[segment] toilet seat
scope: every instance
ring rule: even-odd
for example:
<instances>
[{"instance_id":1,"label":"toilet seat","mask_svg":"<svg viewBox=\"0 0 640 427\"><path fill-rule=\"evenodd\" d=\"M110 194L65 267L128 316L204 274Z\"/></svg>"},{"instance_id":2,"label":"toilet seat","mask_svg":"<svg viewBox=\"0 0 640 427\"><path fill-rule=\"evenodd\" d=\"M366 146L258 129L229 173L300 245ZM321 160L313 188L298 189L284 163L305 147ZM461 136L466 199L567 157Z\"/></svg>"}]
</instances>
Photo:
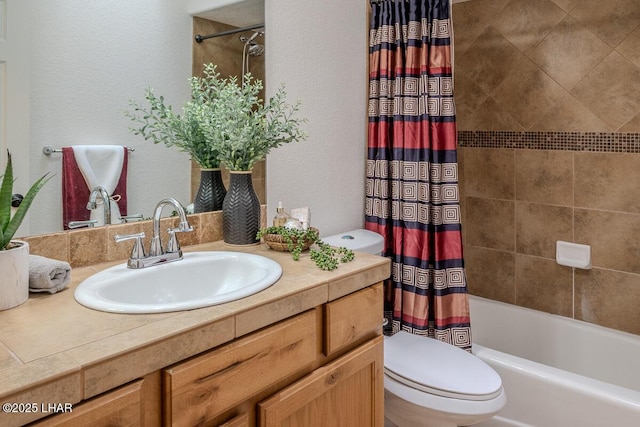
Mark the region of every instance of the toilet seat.
<instances>
[{"instance_id":1,"label":"toilet seat","mask_svg":"<svg viewBox=\"0 0 640 427\"><path fill-rule=\"evenodd\" d=\"M384 373L405 386L433 395L463 400L482 401L494 399L503 392L500 376L482 360L463 350L452 345L431 338L423 337L401 331L390 337L386 337L384 344Z\"/></svg>"}]
</instances>

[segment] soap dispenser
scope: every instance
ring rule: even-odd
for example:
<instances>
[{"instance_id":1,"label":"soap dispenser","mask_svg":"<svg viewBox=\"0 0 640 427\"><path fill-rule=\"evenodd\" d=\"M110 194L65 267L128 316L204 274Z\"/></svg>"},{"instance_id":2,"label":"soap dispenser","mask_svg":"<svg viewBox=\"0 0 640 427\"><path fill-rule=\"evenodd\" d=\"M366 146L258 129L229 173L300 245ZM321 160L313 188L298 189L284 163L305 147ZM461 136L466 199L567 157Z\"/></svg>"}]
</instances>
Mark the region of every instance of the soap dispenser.
<instances>
[{"instance_id":1,"label":"soap dispenser","mask_svg":"<svg viewBox=\"0 0 640 427\"><path fill-rule=\"evenodd\" d=\"M279 227L284 226L284 224L288 221L289 217L284 211L281 200L278 203L277 212L273 219L273 226L275 227Z\"/></svg>"}]
</instances>

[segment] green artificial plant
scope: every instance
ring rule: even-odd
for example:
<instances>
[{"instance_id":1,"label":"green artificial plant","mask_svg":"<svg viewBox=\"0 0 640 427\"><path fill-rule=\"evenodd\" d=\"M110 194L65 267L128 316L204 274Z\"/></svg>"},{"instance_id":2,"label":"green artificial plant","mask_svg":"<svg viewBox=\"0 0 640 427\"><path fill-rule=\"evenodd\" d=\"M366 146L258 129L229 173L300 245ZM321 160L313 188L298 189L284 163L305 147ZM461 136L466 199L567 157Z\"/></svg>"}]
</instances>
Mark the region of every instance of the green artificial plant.
<instances>
[{"instance_id":1,"label":"green artificial plant","mask_svg":"<svg viewBox=\"0 0 640 427\"><path fill-rule=\"evenodd\" d=\"M7 162L0 186L0 250L10 249L11 245L11 240L18 229L37 193L50 178L48 173L37 180L35 182L28 191L13 216L11 215L12 209L12 202L13 172L11 154L7 149Z\"/></svg>"},{"instance_id":2,"label":"green artificial plant","mask_svg":"<svg viewBox=\"0 0 640 427\"><path fill-rule=\"evenodd\" d=\"M286 94L283 85L266 105L259 97L259 92L263 87L262 81L255 79L248 73L243 76L243 84L238 84L236 77L222 78L213 64L206 64L202 77L193 76L189 79L191 87L191 100L184 104L181 115L175 113L170 105L166 105L164 97L155 95L152 89L147 89L145 97L150 106L144 107L133 101L129 102L134 110L125 114L140 126L130 128L134 133L154 142L177 147L188 154L203 168L217 168L222 164L232 171L250 171L255 162L264 159L271 149L292 141L306 138L299 125L307 120L293 117L299 108L299 103L292 106L285 103Z\"/></svg>"},{"instance_id":3,"label":"green artificial plant","mask_svg":"<svg viewBox=\"0 0 640 427\"><path fill-rule=\"evenodd\" d=\"M293 141L306 139L306 134L299 128L307 119L295 117L300 108L300 101L291 106L285 102L286 94L283 84L266 103L258 96L263 87L262 80L254 79L249 72L243 76L242 84L238 84L237 77L221 78L214 64L207 64L204 69L205 79L216 95L215 101L210 104L211 109L204 124L204 134L219 147L219 156L221 163L231 171L250 171L257 161L263 160L272 149Z\"/></svg>"},{"instance_id":4,"label":"green artificial plant","mask_svg":"<svg viewBox=\"0 0 640 427\"><path fill-rule=\"evenodd\" d=\"M190 154L191 158L203 169L220 168L218 146L214 141L208 140L203 130L203 125L211 112L211 105L217 96L206 78L192 77L189 80L191 88L191 100L185 103L182 108L182 114L175 113L171 105L167 105L163 96L156 96L151 88L146 88L145 97L148 103L147 108L134 101L129 102L134 111L125 113L131 120L137 123L139 127L131 127L130 130L136 135L140 135L156 144L163 144L169 147L176 146L179 150Z\"/></svg>"}]
</instances>

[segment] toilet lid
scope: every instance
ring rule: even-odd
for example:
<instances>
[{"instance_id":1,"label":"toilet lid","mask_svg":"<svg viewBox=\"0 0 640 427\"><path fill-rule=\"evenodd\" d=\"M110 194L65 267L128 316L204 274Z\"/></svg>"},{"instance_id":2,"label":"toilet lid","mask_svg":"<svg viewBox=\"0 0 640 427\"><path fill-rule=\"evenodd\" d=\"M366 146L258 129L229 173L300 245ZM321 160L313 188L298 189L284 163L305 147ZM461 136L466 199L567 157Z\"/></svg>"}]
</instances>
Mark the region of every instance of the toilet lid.
<instances>
[{"instance_id":1,"label":"toilet lid","mask_svg":"<svg viewBox=\"0 0 640 427\"><path fill-rule=\"evenodd\" d=\"M482 360L466 351L449 344L430 338L415 335L402 331L384 340L384 363L385 373L397 381L415 389L440 396L468 400L487 400L497 397L502 390L501 378L493 369Z\"/></svg>"}]
</instances>

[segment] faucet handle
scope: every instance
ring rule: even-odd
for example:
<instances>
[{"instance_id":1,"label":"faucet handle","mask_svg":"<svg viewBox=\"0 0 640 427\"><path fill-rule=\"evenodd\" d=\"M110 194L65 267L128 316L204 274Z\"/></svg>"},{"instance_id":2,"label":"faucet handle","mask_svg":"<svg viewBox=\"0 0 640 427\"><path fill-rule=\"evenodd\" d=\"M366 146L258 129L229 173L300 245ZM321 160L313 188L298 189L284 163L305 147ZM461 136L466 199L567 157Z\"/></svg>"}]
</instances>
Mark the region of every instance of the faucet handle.
<instances>
[{"instance_id":1,"label":"faucet handle","mask_svg":"<svg viewBox=\"0 0 640 427\"><path fill-rule=\"evenodd\" d=\"M180 252L180 245L177 238L176 233L186 232L190 232L194 230L192 226L187 222L180 222L179 226L175 228L169 228L168 231L169 235L169 239L167 244L166 251L167 253Z\"/></svg>"},{"instance_id":2,"label":"faucet handle","mask_svg":"<svg viewBox=\"0 0 640 427\"><path fill-rule=\"evenodd\" d=\"M142 259L146 257L144 246L142 240L145 236L144 231L139 233L130 234L122 235L115 235L114 238L115 242L118 243L128 240L134 239L136 240L132 249L129 261Z\"/></svg>"}]
</instances>

